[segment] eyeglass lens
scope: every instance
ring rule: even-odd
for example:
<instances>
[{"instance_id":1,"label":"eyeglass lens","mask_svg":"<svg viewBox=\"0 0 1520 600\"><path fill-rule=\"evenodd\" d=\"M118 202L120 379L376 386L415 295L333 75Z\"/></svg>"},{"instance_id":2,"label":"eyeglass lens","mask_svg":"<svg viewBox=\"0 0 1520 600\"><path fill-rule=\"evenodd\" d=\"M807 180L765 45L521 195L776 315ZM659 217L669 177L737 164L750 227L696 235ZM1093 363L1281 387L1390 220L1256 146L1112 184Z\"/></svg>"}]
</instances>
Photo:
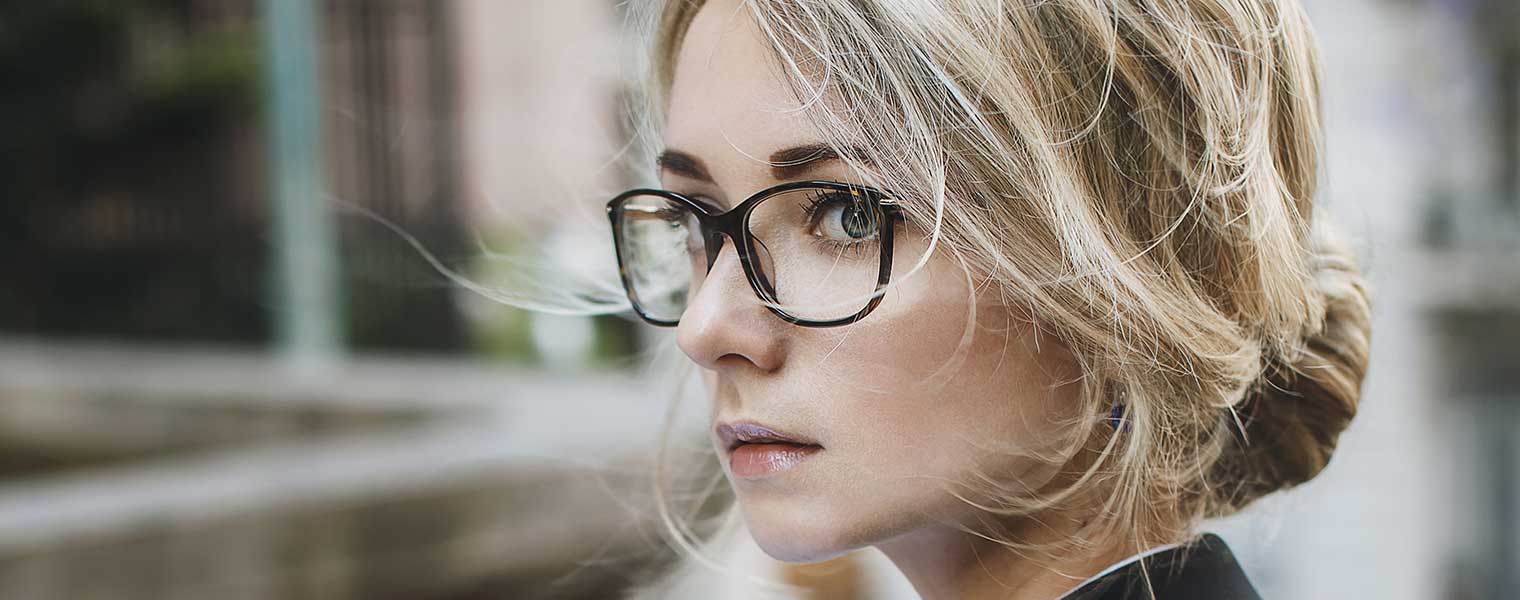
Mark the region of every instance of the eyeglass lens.
<instances>
[{"instance_id":1,"label":"eyeglass lens","mask_svg":"<svg viewBox=\"0 0 1520 600\"><path fill-rule=\"evenodd\" d=\"M805 188L782 192L765 198L751 212L746 224L755 272L773 291L777 305L790 316L807 321L830 321L853 316L867 304L878 283L881 256L880 227L882 216L877 205L864 195L824 188ZM677 322L707 273L707 252L696 213L682 203L652 194L629 197L621 207L622 255L630 289L644 314L656 320Z\"/></svg>"}]
</instances>

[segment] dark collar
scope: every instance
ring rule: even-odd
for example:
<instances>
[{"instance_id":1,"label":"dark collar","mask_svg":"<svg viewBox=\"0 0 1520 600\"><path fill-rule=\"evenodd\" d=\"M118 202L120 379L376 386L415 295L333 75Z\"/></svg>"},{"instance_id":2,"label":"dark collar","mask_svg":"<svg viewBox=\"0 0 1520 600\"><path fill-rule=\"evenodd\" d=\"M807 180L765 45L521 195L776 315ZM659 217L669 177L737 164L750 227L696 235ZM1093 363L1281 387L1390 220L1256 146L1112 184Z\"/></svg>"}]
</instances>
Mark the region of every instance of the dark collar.
<instances>
[{"instance_id":1,"label":"dark collar","mask_svg":"<svg viewBox=\"0 0 1520 600\"><path fill-rule=\"evenodd\" d=\"M1225 541L1214 533L1205 533L1186 543L1130 562L1066 595L1065 600L1151 600L1145 577L1148 573L1157 600L1262 600Z\"/></svg>"}]
</instances>

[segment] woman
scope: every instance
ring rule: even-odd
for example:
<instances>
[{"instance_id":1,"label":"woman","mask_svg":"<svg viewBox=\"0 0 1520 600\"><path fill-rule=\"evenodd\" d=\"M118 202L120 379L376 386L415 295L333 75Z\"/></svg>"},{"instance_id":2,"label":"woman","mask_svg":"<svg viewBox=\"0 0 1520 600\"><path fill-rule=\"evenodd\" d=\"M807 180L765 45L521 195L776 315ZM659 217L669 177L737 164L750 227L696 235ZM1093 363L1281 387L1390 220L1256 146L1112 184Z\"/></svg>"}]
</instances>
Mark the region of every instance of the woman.
<instances>
[{"instance_id":1,"label":"woman","mask_svg":"<svg viewBox=\"0 0 1520 600\"><path fill-rule=\"evenodd\" d=\"M660 186L623 193L608 204L624 285L634 307L648 322L674 328L678 347L702 370L711 395L712 437L748 532L767 554L785 562L812 563L870 546L884 552L924 598L1257 598L1256 592L1220 538L1194 531L1202 519L1234 513L1263 495L1308 481L1326 466L1339 434L1353 417L1368 356L1369 311L1362 278L1327 222L1313 211L1320 140L1316 52L1309 25L1297 0L674 0L653 8L648 127L657 137Z\"/></svg>"}]
</instances>

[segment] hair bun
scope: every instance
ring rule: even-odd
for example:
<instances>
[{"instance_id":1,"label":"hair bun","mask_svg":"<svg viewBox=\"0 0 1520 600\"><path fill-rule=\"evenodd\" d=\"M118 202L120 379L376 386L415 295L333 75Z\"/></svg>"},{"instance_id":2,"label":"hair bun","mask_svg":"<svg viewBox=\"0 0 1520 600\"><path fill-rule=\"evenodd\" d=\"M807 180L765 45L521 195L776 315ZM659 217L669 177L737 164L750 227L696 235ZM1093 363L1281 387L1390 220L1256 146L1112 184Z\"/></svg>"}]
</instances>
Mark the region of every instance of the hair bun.
<instances>
[{"instance_id":1,"label":"hair bun","mask_svg":"<svg viewBox=\"0 0 1520 600\"><path fill-rule=\"evenodd\" d=\"M1237 433L1236 447L1226 449L1212 473L1219 505L1218 515L1234 511L1265 495L1309 481L1326 467L1341 435L1355 415L1369 359L1370 331L1370 306L1365 282L1343 240L1323 218L1316 218L1311 244L1316 288L1323 297L1323 318L1318 329L1308 332L1294 356L1269 361L1259 384L1255 386L1239 409L1244 436ZM1227 427L1237 428L1232 418Z\"/></svg>"}]
</instances>

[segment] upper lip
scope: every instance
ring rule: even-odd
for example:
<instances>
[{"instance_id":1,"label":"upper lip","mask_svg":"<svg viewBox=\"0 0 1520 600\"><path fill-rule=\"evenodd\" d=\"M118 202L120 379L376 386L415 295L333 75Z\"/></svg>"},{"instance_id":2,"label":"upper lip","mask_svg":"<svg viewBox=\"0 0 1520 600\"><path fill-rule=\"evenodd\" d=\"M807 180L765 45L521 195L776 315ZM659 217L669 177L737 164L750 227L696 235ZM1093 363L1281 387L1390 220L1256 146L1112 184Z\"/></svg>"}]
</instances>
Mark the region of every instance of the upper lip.
<instances>
[{"instance_id":1,"label":"upper lip","mask_svg":"<svg viewBox=\"0 0 1520 600\"><path fill-rule=\"evenodd\" d=\"M731 450L744 443L769 441L789 443L803 445L821 445L803 436L780 431L751 421L722 422L714 429L722 442L725 449Z\"/></svg>"}]
</instances>

